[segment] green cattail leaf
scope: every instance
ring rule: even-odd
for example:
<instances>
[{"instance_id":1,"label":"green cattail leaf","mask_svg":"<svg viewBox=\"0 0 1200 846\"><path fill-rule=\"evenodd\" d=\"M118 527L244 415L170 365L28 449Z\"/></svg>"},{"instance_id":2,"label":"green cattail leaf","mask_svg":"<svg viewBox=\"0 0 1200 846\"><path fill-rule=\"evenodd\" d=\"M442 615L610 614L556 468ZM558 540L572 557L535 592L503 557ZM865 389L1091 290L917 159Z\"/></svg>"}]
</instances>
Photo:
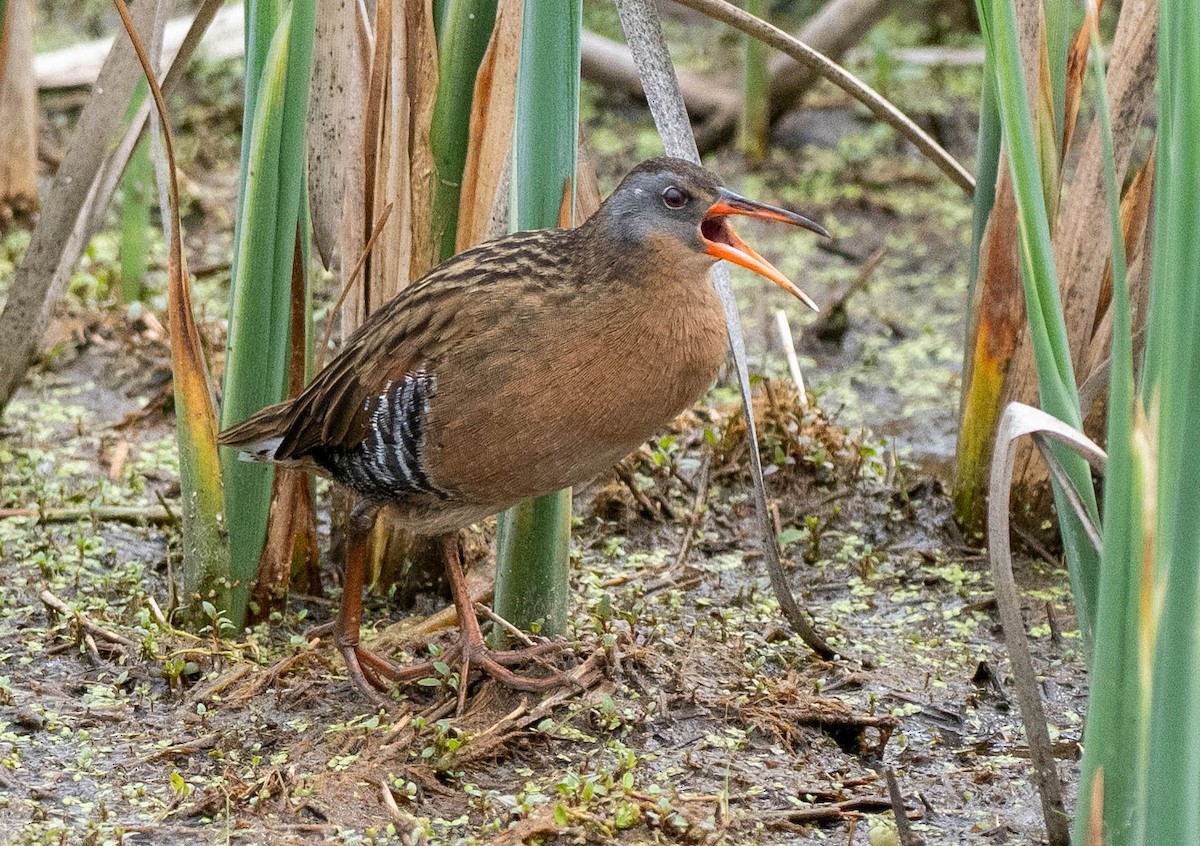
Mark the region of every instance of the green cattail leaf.
<instances>
[{"instance_id":1,"label":"green cattail leaf","mask_svg":"<svg viewBox=\"0 0 1200 846\"><path fill-rule=\"evenodd\" d=\"M497 0L446 0L443 11L444 19L437 27L439 51L438 89L430 135L436 170L432 223L434 240L439 246L439 258L443 260L455 252L460 192L469 139L468 134L476 76L496 20Z\"/></svg>"},{"instance_id":2,"label":"green cattail leaf","mask_svg":"<svg viewBox=\"0 0 1200 846\"><path fill-rule=\"evenodd\" d=\"M238 217L236 222L222 425L227 427L284 398L290 336L290 298L292 259L306 176L305 133L315 11L315 0L296 0L284 7L268 0L247 4L247 40L254 54L247 57L247 102ZM241 627L266 533L273 473L269 466L240 462L234 449L222 454L227 514L236 515L229 527L233 575L236 581L229 617ZM273 21L270 40L264 37Z\"/></svg>"},{"instance_id":3,"label":"green cattail leaf","mask_svg":"<svg viewBox=\"0 0 1200 846\"><path fill-rule=\"evenodd\" d=\"M1200 701L1200 610L1197 594L1200 565L1200 454L1194 430L1200 407L1200 291L1195 278L1200 260L1200 128L1195 119L1200 103L1200 4L1194 0L1158 3L1158 146L1156 160L1152 270L1143 384L1139 393L1146 412L1143 438L1135 427L1135 467L1142 471L1146 489L1139 511L1148 536L1143 539L1143 593L1150 596L1137 628L1147 659L1138 669L1146 685L1146 778L1140 843L1193 843L1200 828L1200 734L1195 729L1196 702Z\"/></svg>"}]
</instances>

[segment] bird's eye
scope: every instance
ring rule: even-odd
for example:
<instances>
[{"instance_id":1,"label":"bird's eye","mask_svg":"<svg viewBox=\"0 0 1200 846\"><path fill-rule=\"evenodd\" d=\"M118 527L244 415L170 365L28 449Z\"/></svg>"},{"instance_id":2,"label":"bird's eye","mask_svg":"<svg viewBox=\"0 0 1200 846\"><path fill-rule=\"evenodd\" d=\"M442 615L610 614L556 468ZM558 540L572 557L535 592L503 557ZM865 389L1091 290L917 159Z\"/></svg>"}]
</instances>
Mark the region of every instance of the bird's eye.
<instances>
[{"instance_id":1,"label":"bird's eye","mask_svg":"<svg viewBox=\"0 0 1200 846\"><path fill-rule=\"evenodd\" d=\"M681 209L688 201L689 197L684 191L674 186L669 186L663 192L662 197L664 204L671 209Z\"/></svg>"}]
</instances>

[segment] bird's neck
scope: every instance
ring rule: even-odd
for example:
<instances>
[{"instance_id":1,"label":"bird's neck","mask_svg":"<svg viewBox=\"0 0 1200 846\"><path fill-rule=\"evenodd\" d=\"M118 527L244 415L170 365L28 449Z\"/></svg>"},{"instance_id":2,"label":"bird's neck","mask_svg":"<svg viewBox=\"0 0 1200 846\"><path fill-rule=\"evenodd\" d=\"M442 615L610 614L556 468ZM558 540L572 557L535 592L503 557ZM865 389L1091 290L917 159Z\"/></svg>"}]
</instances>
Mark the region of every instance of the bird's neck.
<instances>
[{"instance_id":1,"label":"bird's neck","mask_svg":"<svg viewBox=\"0 0 1200 846\"><path fill-rule=\"evenodd\" d=\"M686 249L668 236L650 236L614 252L590 255L580 266L580 287L588 301L596 344L610 351L642 391L660 394L667 404L683 406L695 399L715 376L724 357L727 342L723 310L709 274L713 263L709 257Z\"/></svg>"}]
</instances>

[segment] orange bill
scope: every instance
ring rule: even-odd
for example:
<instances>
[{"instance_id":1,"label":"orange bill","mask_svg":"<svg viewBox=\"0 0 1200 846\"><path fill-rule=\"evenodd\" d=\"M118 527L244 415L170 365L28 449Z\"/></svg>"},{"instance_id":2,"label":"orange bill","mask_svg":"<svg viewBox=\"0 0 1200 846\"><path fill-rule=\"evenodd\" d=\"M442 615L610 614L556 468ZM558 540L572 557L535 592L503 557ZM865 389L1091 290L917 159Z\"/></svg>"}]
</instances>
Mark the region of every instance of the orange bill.
<instances>
[{"instance_id":1,"label":"orange bill","mask_svg":"<svg viewBox=\"0 0 1200 846\"><path fill-rule=\"evenodd\" d=\"M708 254L734 263L747 268L774 282L814 310L819 310L813 300L789 280L776 268L741 239L727 222L727 216L740 215L788 223L808 229L824 237L829 237L829 233L817 223L802 215L747 199L727 189L721 189L718 199L709 209L700 225L700 233Z\"/></svg>"}]
</instances>

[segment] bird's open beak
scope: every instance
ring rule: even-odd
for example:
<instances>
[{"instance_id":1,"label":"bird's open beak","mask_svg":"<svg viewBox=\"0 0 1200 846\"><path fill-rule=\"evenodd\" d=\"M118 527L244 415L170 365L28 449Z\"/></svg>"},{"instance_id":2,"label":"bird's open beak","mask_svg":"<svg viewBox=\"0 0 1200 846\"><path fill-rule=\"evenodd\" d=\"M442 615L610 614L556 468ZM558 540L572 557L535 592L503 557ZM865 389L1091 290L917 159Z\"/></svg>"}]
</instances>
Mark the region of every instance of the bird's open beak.
<instances>
[{"instance_id":1,"label":"bird's open beak","mask_svg":"<svg viewBox=\"0 0 1200 846\"><path fill-rule=\"evenodd\" d=\"M829 237L829 233L817 223L802 215L747 199L722 187L715 203L709 209L700 225L700 233L708 254L720 259L727 260L752 270L772 281L799 299L815 311L819 310L814 301L789 280L774 266L739 238L727 221L727 216L742 215L768 220L780 221L808 229L824 237Z\"/></svg>"}]
</instances>

